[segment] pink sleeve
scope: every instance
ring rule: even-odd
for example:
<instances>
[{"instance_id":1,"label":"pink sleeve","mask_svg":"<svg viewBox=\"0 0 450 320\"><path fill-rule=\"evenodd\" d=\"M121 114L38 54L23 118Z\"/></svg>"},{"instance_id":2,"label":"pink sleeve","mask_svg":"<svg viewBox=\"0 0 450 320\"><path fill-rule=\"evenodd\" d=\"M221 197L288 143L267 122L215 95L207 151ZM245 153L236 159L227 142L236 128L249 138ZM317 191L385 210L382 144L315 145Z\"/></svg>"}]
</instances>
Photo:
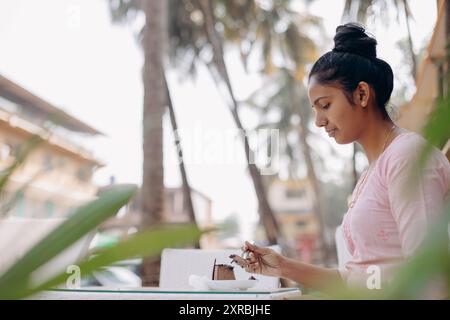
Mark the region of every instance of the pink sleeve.
<instances>
[{"instance_id":1,"label":"pink sleeve","mask_svg":"<svg viewBox=\"0 0 450 320\"><path fill-rule=\"evenodd\" d=\"M428 229L433 223L438 216L443 205L448 188L448 163L443 163L439 157L432 155L426 168L423 170L421 175L417 174L416 161L418 156L408 156L408 152L394 152L385 163L386 184L388 192L389 203L393 217L397 224L401 243L402 251L405 258L412 256L421 244L426 235ZM414 153L417 155L417 149Z\"/></svg>"}]
</instances>

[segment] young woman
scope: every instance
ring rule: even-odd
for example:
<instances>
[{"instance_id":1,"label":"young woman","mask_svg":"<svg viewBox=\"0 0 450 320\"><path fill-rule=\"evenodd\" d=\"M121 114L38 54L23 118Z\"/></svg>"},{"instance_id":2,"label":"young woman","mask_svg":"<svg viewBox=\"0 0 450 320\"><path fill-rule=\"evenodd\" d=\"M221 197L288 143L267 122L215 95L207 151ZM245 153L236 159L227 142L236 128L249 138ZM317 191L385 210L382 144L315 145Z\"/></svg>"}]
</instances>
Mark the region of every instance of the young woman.
<instances>
[{"instance_id":1,"label":"young woman","mask_svg":"<svg viewBox=\"0 0 450 320\"><path fill-rule=\"evenodd\" d=\"M335 48L321 57L313 66L309 76L308 96L316 115L316 125L323 128L339 145L357 142L362 146L369 161L369 167L361 176L353 192L342 226L344 236L351 258L343 270L318 267L287 258L269 249L245 243L244 249L250 253L245 271L290 279L310 288L321 290L334 283L366 287L369 266L378 267L381 282L388 282L397 267L404 261L413 255L427 233L427 229L436 219L448 193L450 181L450 164L441 151L434 149L426 168L415 182L415 188L408 189L409 179L417 158L425 141L420 135L398 128L389 117L386 108L393 89L393 72L388 63L376 57L376 40L366 34L362 26L355 24L347 24L338 27L334 38Z\"/></svg>"}]
</instances>

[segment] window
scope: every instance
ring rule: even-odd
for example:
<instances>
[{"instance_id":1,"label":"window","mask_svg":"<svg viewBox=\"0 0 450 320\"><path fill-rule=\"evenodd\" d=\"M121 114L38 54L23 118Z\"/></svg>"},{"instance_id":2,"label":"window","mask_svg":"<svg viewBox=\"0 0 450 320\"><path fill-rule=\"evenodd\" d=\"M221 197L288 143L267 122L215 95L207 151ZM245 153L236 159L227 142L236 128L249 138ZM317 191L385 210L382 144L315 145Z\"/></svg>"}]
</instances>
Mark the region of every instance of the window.
<instances>
[{"instance_id":1,"label":"window","mask_svg":"<svg viewBox=\"0 0 450 320\"><path fill-rule=\"evenodd\" d=\"M77 169L76 176L80 182L89 182L91 178L92 174L92 167L90 166L83 166Z\"/></svg>"}]
</instances>

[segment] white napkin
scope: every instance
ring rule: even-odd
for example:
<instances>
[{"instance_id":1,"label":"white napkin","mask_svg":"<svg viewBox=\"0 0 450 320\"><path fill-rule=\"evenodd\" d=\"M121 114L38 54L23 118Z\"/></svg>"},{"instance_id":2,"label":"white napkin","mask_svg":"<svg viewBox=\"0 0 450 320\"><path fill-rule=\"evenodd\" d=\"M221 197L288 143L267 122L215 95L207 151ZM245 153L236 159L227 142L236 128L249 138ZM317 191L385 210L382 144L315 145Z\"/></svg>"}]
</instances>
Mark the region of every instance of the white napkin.
<instances>
[{"instance_id":1,"label":"white napkin","mask_svg":"<svg viewBox=\"0 0 450 320\"><path fill-rule=\"evenodd\" d=\"M191 285L194 289L201 290L209 290L209 288L207 284L208 279L209 280L207 276L190 275L188 280L190 287Z\"/></svg>"}]
</instances>

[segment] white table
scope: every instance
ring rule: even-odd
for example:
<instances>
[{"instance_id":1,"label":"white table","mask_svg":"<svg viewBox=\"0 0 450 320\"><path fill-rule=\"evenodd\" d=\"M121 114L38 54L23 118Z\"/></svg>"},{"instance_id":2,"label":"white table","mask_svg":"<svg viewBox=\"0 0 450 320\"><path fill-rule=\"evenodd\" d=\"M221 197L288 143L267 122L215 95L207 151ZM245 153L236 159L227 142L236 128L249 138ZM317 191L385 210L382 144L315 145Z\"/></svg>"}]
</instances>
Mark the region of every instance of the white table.
<instances>
[{"instance_id":1,"label":"white table","mask_svg":"<svg viewBox=\"0 0 450 320\"><path fill-rule=\"evenodd\" d=\"M143 288L118 288L96 287L87 287L89 288L71 289L55 289L42 292L29 298L35 300L272 300L287 299L300 296L302 292L297 288L283 288L268 290L254 290L250 289L242 291L205 291L186 289L167 289L147 287Z\"/></svg>"}]
</instances>

